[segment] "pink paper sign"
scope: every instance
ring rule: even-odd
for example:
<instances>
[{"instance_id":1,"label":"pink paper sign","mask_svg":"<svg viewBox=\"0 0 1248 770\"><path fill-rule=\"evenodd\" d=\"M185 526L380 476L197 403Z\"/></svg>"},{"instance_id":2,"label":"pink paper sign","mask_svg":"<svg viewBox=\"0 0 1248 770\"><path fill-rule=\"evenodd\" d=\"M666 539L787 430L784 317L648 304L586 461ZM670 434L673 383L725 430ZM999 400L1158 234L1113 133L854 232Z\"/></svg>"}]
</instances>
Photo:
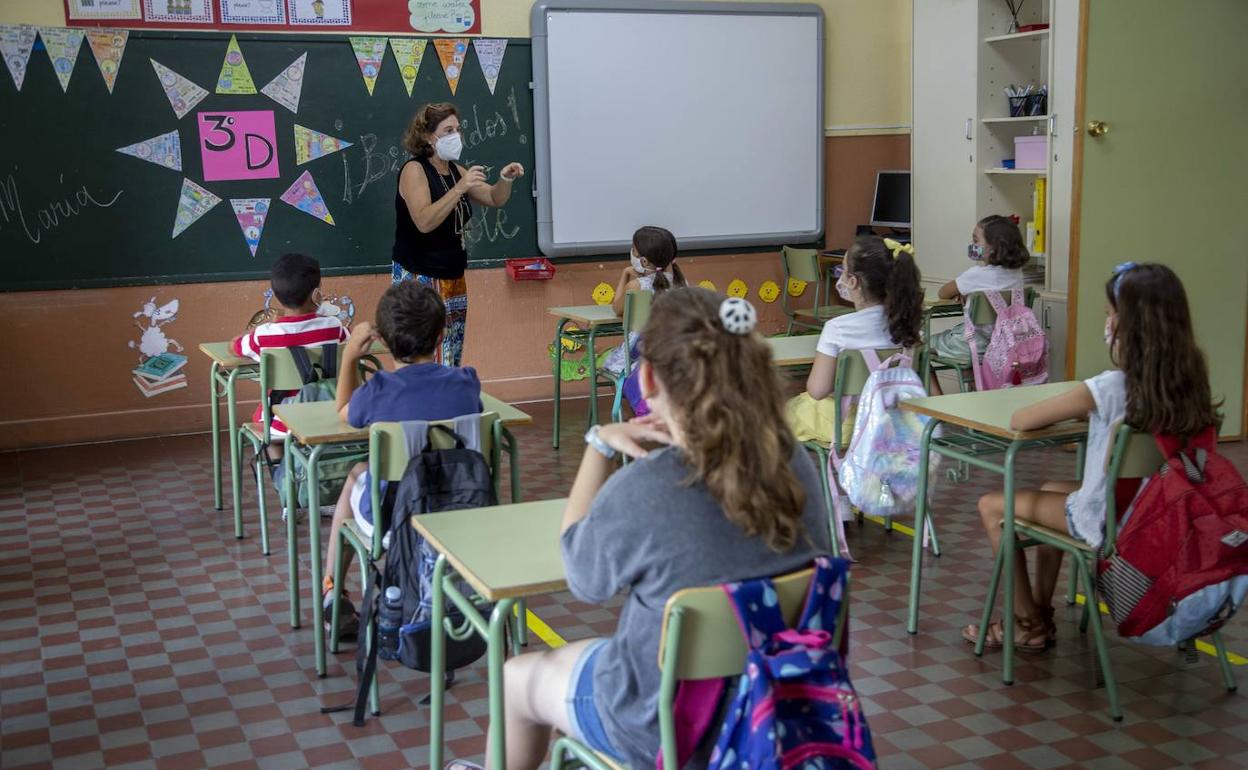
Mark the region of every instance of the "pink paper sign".
<instances>
[{"instance_id":1,"label":"pink paper sign","mask_svg":"<svg viewBox=\"0 0 1248 770\"><path fill-rule=\"evenodd\" d=\"M197 121L205 181L265 179L277 178L280 174L275 133L274 113L270 110L256 111L197 112Z\"/></svg>"}]
</instances>

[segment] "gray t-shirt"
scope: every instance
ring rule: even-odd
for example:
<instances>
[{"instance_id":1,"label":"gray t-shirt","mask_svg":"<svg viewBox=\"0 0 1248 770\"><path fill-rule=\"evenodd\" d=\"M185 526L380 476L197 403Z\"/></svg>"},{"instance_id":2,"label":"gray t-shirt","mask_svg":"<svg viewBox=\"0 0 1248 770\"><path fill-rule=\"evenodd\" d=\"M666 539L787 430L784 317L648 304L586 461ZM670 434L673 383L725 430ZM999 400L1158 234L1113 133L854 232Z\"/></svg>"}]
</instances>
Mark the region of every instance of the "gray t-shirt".
<instances>
[{"instance_id":1,"label":"gray t-shirt","mask_svg":"<svg viewBox=\"0 0 1248 770\"><path fill-rule=\"evenodd\" d=\"M802 521L806 532L791 551L780 555L770 550L760 537L751 537L727 519L704 485L687 483L692 471L679 450L667 447L616 471L599 491L586 518L569 528L561 539L569 589L581 601L601 604L620 592L629 591L616 632L602 649L595 663L594 699L611 741L633 767L652 767L660 745L657 709L660 675L658 655L663 609L668 598L678 590L780 574L804 567L818 555L831 553L829 526L817 470L805 451L798 444L791 464L807 496Z\"/></svg>"}]
</instances>

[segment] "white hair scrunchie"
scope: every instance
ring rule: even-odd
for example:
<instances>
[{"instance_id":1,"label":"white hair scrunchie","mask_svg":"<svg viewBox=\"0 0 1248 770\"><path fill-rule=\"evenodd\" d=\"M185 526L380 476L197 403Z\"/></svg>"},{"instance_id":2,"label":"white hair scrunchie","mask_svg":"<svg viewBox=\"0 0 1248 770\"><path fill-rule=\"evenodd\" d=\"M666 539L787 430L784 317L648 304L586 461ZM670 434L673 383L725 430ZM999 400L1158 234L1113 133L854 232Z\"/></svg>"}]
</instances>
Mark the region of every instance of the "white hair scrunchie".
<instances>
[{"instance_id":1,"label":"white hair scrunchie","mask_svg":"<svg viewBox=\"0 0 1248 770\"><path fill-rule=\"evenodd\" d=\"M722 301L719 310L719 319L725 330L736 335L747 335L757 327L757 313L754 307L745 299L734 297L728 297Z\"/></svg>"}]
</instances>

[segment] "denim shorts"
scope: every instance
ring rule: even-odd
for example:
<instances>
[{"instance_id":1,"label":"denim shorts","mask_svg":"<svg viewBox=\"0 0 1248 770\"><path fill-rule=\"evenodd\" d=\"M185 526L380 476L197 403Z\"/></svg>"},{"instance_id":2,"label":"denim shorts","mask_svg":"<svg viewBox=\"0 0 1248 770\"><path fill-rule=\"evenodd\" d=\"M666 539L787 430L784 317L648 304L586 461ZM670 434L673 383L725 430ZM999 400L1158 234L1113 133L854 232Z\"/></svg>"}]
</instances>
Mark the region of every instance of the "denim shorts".
<instances>
[{"instance_id":1,"label":"denim shorts","mask_svg":"<svg viewBox=\"0 0 1248 770\"><path fill-rule=\"evenodd\" d=\"M606 733L603 723L594 703L594 665L602 648L607 640L599 640L586 647L575 665L569 682L566 700L572 735L593 750L608 756L618 761L623 761L621 754L611 743Z\"/></svg>"}]
</instances>

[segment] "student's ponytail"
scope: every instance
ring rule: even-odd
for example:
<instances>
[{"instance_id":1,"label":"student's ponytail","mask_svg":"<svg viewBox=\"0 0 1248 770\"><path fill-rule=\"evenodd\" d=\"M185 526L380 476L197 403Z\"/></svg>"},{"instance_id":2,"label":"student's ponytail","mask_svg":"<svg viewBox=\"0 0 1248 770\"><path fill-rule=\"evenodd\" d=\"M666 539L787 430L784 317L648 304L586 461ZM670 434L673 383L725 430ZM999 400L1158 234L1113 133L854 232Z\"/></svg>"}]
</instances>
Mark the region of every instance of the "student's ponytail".
<instances>
[{"instance_id":1,"label":"student's ponytail","mask_svg":"<svg viewBox=\"0 0 1248 770\"><path fill-rule=\"evenodd\" d=\"M685 286L686 282L678 266L674 264L677 253L677 242L673 234L665 228L653 226L643 226L634 233L632 244L637 253L648 261L656 270L653 285L654 292L658 294L673 287L673 282L678 286ZM668 280L666 272L670 268L673 274L673 281Z\"/></svg>"},{"instance_id":2,"label":"student's ponytail","mask_svg":"<svg viewBox=\"0 0 1248 770\"><path fill-rule=\"evenodd\" d=\"M913 255L913 247L874 236L863 236L856 239L846 255L845 262L848 270L859 278L868 297L881 303L884 307L890 335L895 344L904 348L914 348L920 343L923 315L921 277Z\"/></svg>"}]
</instances>

